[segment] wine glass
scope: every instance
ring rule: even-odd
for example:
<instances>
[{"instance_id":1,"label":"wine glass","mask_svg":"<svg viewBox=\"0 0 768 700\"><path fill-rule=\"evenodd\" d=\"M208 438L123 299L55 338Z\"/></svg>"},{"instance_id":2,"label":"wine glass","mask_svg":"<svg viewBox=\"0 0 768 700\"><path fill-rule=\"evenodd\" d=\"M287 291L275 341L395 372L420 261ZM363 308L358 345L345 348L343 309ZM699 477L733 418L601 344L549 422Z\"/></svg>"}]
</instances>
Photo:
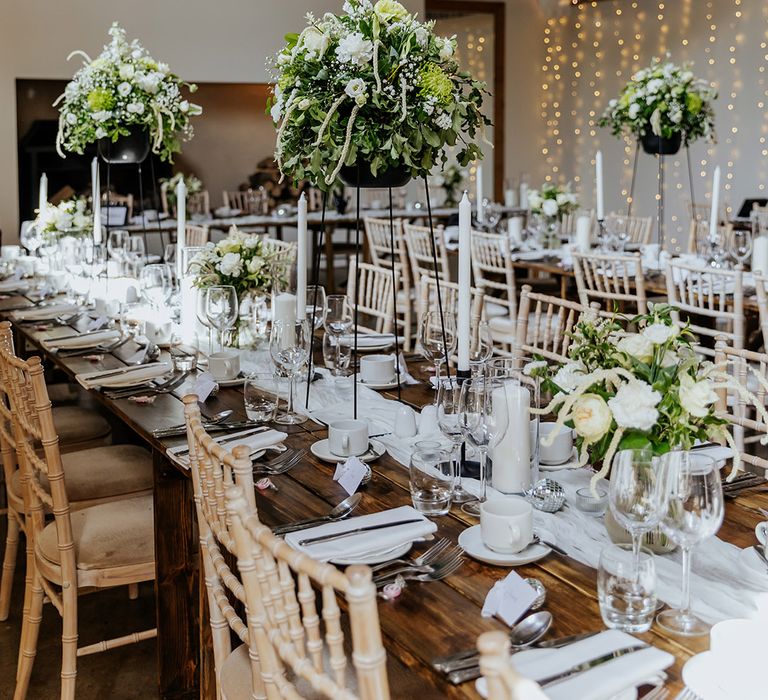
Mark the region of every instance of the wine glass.
<instances>
[{"instance_id":1,"label":"wine glass","mask_svg":"<svg viewBox=\"0 0 768 700\"><path fill-rule=\"evenodd\" d=\"M611 513L619 524L630 533L632 540L632 550L637 571L639 571L640 549L643 534L654 528L660 521L664 508L664 484L657 461L650 449L628 449L617 452L612 461L609 497Z\"/></svg>"},{"instance_id":2,"label":"wine glass","mask_svg":"<svg viewBox=\"0 0 768 700\"><path fill-rule=\"evenodd\" d=\"M141 270L146 263L147 258L144 238L140 236L129 236L124 253L125 275L138 279Z\"/></svg>"},{"instance_id":3,"label":"wine glass","mask_svg":"<svg viewBox=\"0 0 768 700\"><path fill-rule=\"evenodd\" d=\"M721 479L716 461L708 456L689 452L675 451L662 456L663 476L666 501L661 520L662 530L681 548L683 576L681 605L679 609L667 610L659 614L656 619L659 625L668 632L685 636L705 635L709 632L710 626L691 612L691 598L690 579L692 550L695 545L716 533L722 524L724 513L724 502Z\"/></svg>"},{"instance_id":4,"label":"wine glass","mask_svg":"<svg viewBox=\"0 0 768 700\"><path fill-rule=\"evenodd\" d=\"M452 444L451 455L454 465L454 481L452 499L454 503L463 503L470 500L474 497L463 489L461 478L461 446L465 441L459 418L461 386L456 380L448 378L438 384L437 409L438 426L441 432Z\"/></svg>"},{"instance_id":5,"label":"wine glass","mask_svg":"<svg viewBox=\"0 0 768 700\"><path fill-rule=\"evenodd\" d=\"M44 242L44 237L36 225L32 224L22 227L20 234L20 244L28 251L30 255L35 255L37 250Z\"/></svg>"},{"instance_id":6,"label":"wine glass","mask_svg":"<svg viewBox=\"0 0 768 700\"><path fill-rule=\"evenodd\" d=\"M301 367L308 361L311 331L309 323L305 320L295 320L281 319L272 322L270 338L270 354L275 365L284 376L290 377L290 383L287 410L276 417L275 422L288 425L304 423L308 418L294 413L294 397L296 393L296 381Z\"/></svg>"},{"instance_id":7,"label":"wine glass","mask_svg":"<svg viewBox=\"0 0 768 700\"><path fill-rule=\"evenodd\" d=\"M122 271L122 264L125 259L125 255L130 235L128 231L122 230L111 230L107 242L107 249L110 255L117 263L118 271Z\"/></svg>"},{"instance_id":8,"label":"wine glass","mask_svg":"<svg viewBox=\"0 0 768 700\"><path fill-rule=\"evenodd\" d=\"M208 318L206 311L207 303L208 288L199 288L197 291L196 318L202 325L208 329L208 341L207 350L209 354L213 351L212 334L213 325Z\"/></svg>"},{"instance_id":9,"label":"wine glass","mask_svg":"<svg viewBox=\"0 0 768 700\"><path fill-rule=\"evenodd\" d=\"M238 299L236 289L230 285L215 285L207 288L205 311L206 315L212 326L217 329L219 346L223 349L222 338L224 330L233 326L238 316Z\"/></svg>"},{"instance_id":10,"label":"wine glass","mask_svg":"<svg viewBox=\"0 0 768 700\"><path fill-rule=\"evenodd\" d=\"M320 327L324 320L326 301L326 293L324 287L320 285L308 285L306 295L306 315L312 321L313 331L317 330Z\"/></svg>"},{"instance_id":11,"label":"wine glass","mask_svg":"<svg viewBox=\"0 0 768 700\"><path fill-rule=\"evenodd\" d=\"M354 322L353 310L348 298L346 295L340 295L335 294L326 296L326 301L323 320L325 331L336 339L336 360L334 364L337 368L341 366L342 362L340 355L342 350L341 345L341 338L345 335L349 334L352 329Z\"/></svg>"},{"instance_id":12,"label":"wine glass","mask_svg":"<svg viewBox=\"0 0 768 700\"><path fill-rule=\"evenodd\" d=\"M443 321L441 325L441 314L439 310L431 310L425 312L422 317L419 329L419 342L425 359L434 363L435 367L435 378L437 382L440 377L440 365L455 352L457 342L455 317L451 314L443 314Z\"/></svg>"},{"instance_id":13,"label":"wine glass","mask_svg":"<svg viewBox=\"0 0 768 700\"><path fill-rule=\"evenodd\" d=\"M731 256L738 264L743 266L752 253L753 240L751 231L747 229L734 229L730 232L729 239L729 252Z\"/></svg>"},{"instance_id":14,"label":"wine glass","mask_svg":"<svg viewBox=\"0 0 768 700\"><path fill-rule=\"evenodd\" d=\"M470 364L471 376L478 376L482 371L483 367L493 354L493 341L488 322L476 318L471 329L470 346L470 355L469 360Z\"/></svg>"},{"instance_id":15,"label":"wine glass","mask_svg":"<svg viewBox=\"0 0 768 700\"><path fill-rule=\"evenodd\" d=\"M611 240L610 243L618 252L624 252L629 236L629 222L627 216L617 215L611 215L605 219L605 226Z\"/></svg>"},{"instance_id":16,"label":"wine glass","mask_svg":"<svg viewBox=\"0 0 768 700\"><path fill-rule=\"evenodd\" d=\"M463 512L479 518L481 504L486 501L488 476L486 472L488 451L498 443L505 433L508 421L507 411L493 411L493 394L497 391L504 392L504 386L501 380L491 378L479 377L462 382L459 404L459 423L466 439L477 448L480 454L480 495L478 499L465 503L462 507Z\"/></svg>"},{"instance_id":17,"label":"wine glass","mask_svg":"<svg viewBox=\"0 0 768 700\"><path fill-rule=\"evenodd\" d=\"M144 267L141 271L139 277L139 284L141 296L149 305L158 310L163 308L167 303L172 292L173 285L169 269L167 265L161 264L151 264Z\"/></svg>"}]
</instances>

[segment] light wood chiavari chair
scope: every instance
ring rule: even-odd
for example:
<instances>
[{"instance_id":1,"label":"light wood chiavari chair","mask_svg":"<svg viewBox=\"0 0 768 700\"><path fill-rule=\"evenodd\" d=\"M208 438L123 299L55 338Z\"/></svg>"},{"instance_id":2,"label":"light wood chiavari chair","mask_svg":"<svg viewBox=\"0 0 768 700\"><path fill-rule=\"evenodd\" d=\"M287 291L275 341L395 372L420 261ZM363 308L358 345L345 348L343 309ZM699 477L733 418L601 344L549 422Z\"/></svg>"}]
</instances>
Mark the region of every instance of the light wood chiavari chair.
<instances>
[{"instance_id":1,"label":"light wood chiavari chair","mask_svg":"<svg viewBox=\"0 0 768 700\"><path fill-rule=\"evenodd\" d=\"M764 351L768 352L768 275L754 274L756 294L758 305L760 327L762 335Z\"/></svg>"},{"instance_id":2,"label":"light wood chiavari chair","mask_svg":"<svg viewBox=\"0 0 768 700\"><path fill-rule=\"evenodd\" d=\"M710 229L708 220L692 220L690 226L687 253L704 257L708 255L709 251L709 231ZM718 235L723 244L728 241L733 230L733 225L730 223L718 227Z\"/></svg>"},{"instance_id":3,"label":"light wood chiavari chair","mask_svg":"<svg viewBox=\"0 0 768 700\"><path fill-rule=\"evenodd\" d=\"M388 333L393 330L394 303L393 294L393 281L390 269L380 268L368 263L361 262L356 264L354 256L349 257L349 274L347 284L347 295L353 304L356 298L360 317L358 327L362 332Z\"/></svg>"},{"instance_id":4,"label":"light wood chiavari chair","mask_svg":"<svg viewBox=\"0 0 768 700\"><path fill-rule=\"evenodd\" d=\"M735 349L744 348L744 325L743 274L742 270L718 270L684 263L677 258L666 262L666 282L668 302L674 309L672 316L675 322L680 322L680 311L690 317L690 330L698 336L713 339L720 335L726 336ZM711 357L714 353L713 348L699 344L696 350ZM712 319L712 327L701 325L696 316Z\"/></svg>"},{"instance_id":5,"label":"light wood chiavari chair","mask_svg":"<svg viewBox=\"0 0 768 700\"><path fill-rule=\"evenodd\" d=\"M289 266L293 265L296 260L298 250L298 246L296 242L289 242L271 238L263 237L262 242L265 249L275 254L275 261Z\"/></svg>"},{"instance_id":6,"label":"light wood chiavari chair","mask_svg":"<svg viewBox=\"0 0 768 700\"><path fill-rule=\"evenodd\" d=\"M434 241L437 263L435 267L435 258L433 254L430 231L428 227L417 226L404 222L403 227L406 243L406 248L411 269L411 277L417 284L424 276L431 277L438 276L441 281L450 281L450 271L443 227L438 225L434 230ZM416 293L419 299L421 294L417 288ZM417 307L417 313L421 314L421 309Z\"/></svg>"},{"instance_id":7,"label":"light wood chiavari chair","mask_svg":"<svg viewBox=\"0 0 768 700\"><path fill-rule=\"evenodd\" d=\"M565 236L575 236L578 219L585 216L590 218L590 231L594 231L596 224L596 215L594 209L588 210L580 210L563 216L561 224L561 233Z\"/></svg>"},{"instance_id":8,"label":"light wood chiavari chair","mask_svg":"<svg viewBox=\"0 0 768 700\"><path fill-rule=\"evenodd\" d=\"M141 495L85 507L76 511L72 509L65 479L66 466L60 452L40 359L36 357L24 362L0 347L0 365L10 396L14 438L24 490L24 524L27 541L27 576L17 678L14 700L22 700L26 697L36 653L44 599L48 599L62 618L61 699L74 700L78 657L155 637L156 630L146 630L78 648L78 595L82 589L101 588L136 584L153 579L155 570L152 495ZM46 526L45 511L53 512L54 521ZM127 446L115 446L114 450L123 451Z\"/></svg>"},{"instance_id":9,"label":"light wood chiavari chair","mask_svg":"<svg viewBox=\"0 0 768 700\"><path fill-rule=\"evenodd\" d=\"M232 209L238 209L244 213L249 213L250 211L251 198L253 197L253 189L249 189L244 191L222 191L223 206Z\"/></svg>"},{"instance_id":10,"label":"light wood chiavari chair","mask_svg":"<svg viewBox=\"0 0 768 700\"><path fill-rule=\"evenodd\" d=\"M203 246L209 241L209 230L208 226L204 226L193 224L185 224L185 240L186 246L192 247L197 246Z\"/></svg>"},{"instance_id":11,"label":"light wood chiavari chair","mask_svg":"<svg viewBox=\"0 0 768 700\"><path fill-rule=\"evenodd\" d=\"M206 216L210 216L210 196L208 190L200 190L202 191L187 195L186 206L187 213L191 215L196 214ZM162 183L160 190L162 210L167 216L177 217L177 208L175 202L171 205L168 198L168 183Z\"/></svg>"},{"instance_id":12,"label":"light wood chiavari chair","mask_svg":"<svg viewBox=\"0 0 768 700\"><path fill-rule=\"evenodd\" d=\"M588 306L593 301L597 301L608 314L617 311L624 312L625 306L629 306L626 313L630 315L647 313L647 307L644 274L641 255L637 253L628 255L616 255L589 252L584 254L573 252L574 271L580 302L583 306Z\"/></svg>"},{"instance_id":13,"label":"light wood chiavari chair","mask_svg":"<svg viewBox=\"0 0 768 700\"><path fill-rule=\"evenodd\" d=\"M626 222L628 235L627 242L636 244L645 245L651 242L652 228L652 217L625 216L620 214L612 213L606 216L606 226L610 227L611 220L620 217Z\"/></svg>"},{"instance_id":14,"label":"light wood chiavari chair","mask_svg":"<svg viewBox=\"0 0 768 700\"><path fill-rule=\"evenodd\" d=\"M411 274L401 219L393 219L394 247L393 252L389 220L366 217L364 223L368 249L372 264L377 267L391 271L393 259L398 282L397 293L397 325L398 331L403 337L402 349L407 352L411 350L412 329L414 314L415 291L411 281Z\"/></svg>"},{"instance_id":15,"label":"light wood chiavari chair","mask_svg":"<svg viewBox=\"0 0 768 700\"><path fill-rule=\"evenodd\" d=\"M478 649L480 653L480 670L487 683L487 694L488 700L546 700L547 696L537 683L520 675L513 667L510 658L510 644L509 635L499 631L493 631L482 634L478 639Z\"/></svg>"}]
</instances>

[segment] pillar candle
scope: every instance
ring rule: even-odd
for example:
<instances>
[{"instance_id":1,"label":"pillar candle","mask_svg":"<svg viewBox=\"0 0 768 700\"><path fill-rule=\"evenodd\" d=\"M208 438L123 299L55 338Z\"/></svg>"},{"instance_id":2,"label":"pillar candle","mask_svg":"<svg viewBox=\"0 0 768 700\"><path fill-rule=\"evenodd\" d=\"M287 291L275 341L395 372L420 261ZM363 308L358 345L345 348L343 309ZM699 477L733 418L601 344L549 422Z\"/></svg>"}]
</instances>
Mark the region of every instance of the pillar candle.
<instances>
[{"instance_id":1,"label":"pillar candle","mask_svg":"<svg viewBox=\"0 0 768 700\"><path fill-rule=\"evenodd\" d=\"M581 216L577 218L576 227L576 248L579 253L588 253L591 248L591 218L587 216Z\"/></svg>"},{"instance_id":2,"label":"pillar candle","mask_svg":"<svg viewBox=\"0 0 768 700\"><path fill-rule=\"evenodd\" d=\"M40 178L39 189L39 200L38 209L41 213L46 206L48 199L48 184L47 177L46 173L43 173Z\"/></svg>"},{"instance_id":3,"label":"pillar candle","mask_svg":"<svg viewBox=\"0 0 768 700\"><path fill-rule=\"evenodd\" d=\"M476 169L476 199L477 219L478 223L482 223L484 221L483 200L483 177L482 166L478 165Z\"/></svg>"},{"instance_id":4,"label":"pillar candle","mask_svg":"<svg viewBox=\"0 0 768 700\"><path fill-rule=\"evenodd\" d=\"M177 275L180 280L184 271L182 267L182 255L183 251L186 246L186 186L183 177L179 181L176 188L176 207L177 229L177 250L176 254L177 262Z\"/></svg>"},{"instance_id":5,"label":"pillar candle","mask_svg":"<svg viewBox=\"0 0 768 700\"><path fill-rule=\"evenodd\" d=\"M494 390L492 396L493 411L502 414L506 412L508 420L505 434L492 450L493 469L492 487L503 493L520 493L530 488L532 479L531 466L530 391L509 379L502 387Z\"/></svg>"},{"instance_id":6,"label":"pillar candle","mask_svg":"<svg viewBox=\"0 0 768 700\"><path fill-rule=\"evenodd\" d=\"M602 152L598 150L595 157L596 185L596 211L598 221L604 221L604 202L603 179L603 163Z\"/></svg>"},{"instance_id":7,"label":"pillar candle","mask_svg":"<svg viewBox=\"0 0 768 700\"><path fill-rule=\"evenodd\" d=\"M273 304L272 315L273 321L279 321L283 320L290 321L295 321L297 317L297 306L296 295L285 292L276 295L273 299Z\"/></svg>"},{"instance_id":8,"label":"pillar candle","mask_svg":"<svg viewBox=\"0 0 768 700\"><path fill-rule=\"evenodd\" d=\"M523 181L520 185L520 206L524 209L528 210L529 207L528 202L528 187L527 182Z\"/></svg>"},{"instance_id":9,"label":"pillar candle","mask_svg":"<svg viewBox=\"0 0 768 700\"><path fill-rule=\"evenodd\" d=\"M513 208L517 207L517 200L518 194L516 190L511 188L505 190L504 200L506 208Z\"/></svg>"},{"instance_id":10,"label":"pillar candle","mask_svg":"<svg viewBox=\"0 0 768 700\"><path fill-rule=\"evenodd\" d=\"M753 249L751 261L751 270L755 273L759 272L763 274L768 274L768 236L757 236L753 242Z\"/></svg>"},{"instance_id":11,"label":"pillar candle","mask_svg":"<svg viewBox=\"0 0 768 700\"><path fill-rule=\"evenodd\" d=\"M471 295L471 204L465 191L459 205L459 242L457 331L458 345L458 370L463 371L470 371L470 331Z\"/></svg>"},{"instance_id":12,"label":"pillar candle","mask_svg":"<svg viewBox=\"0 0 768 700\"><path fill-rule=\"evenodd\" d=\"M523 218L515 216L508 219L508 236L510 243L514 246L518 246L522 244L522 226Z\"/></svg>"},{"instance_id":13,"label":"pillar candle","mask_svg":"<svg viewBox=\"0 0 768 700\"><path fill-rule=\"evenodd\" d=\"M302 319L306 316L307 296L307 255L308 241L307 218L307 201L306 196L303 192L299 198L298 207L298 241L297 264L297 317Z\"/></svg>"},{"instance_id":14,"label":"pillar candle","mask_svg":"<svg viewBox=\"0 0 768 700\"><path fill-rule=\"evenodd\" d=\"M102 240L102 229L100 207L100 184L98 158L94 157L92 161L91 169L92 179L92 202L93 224L93 238L94 244L101 244Z\"/></svg>"},{"instance_id":15,"label":"pillar candle","mask_svg":"<svg viewBox=\"0 0 768 700\"><path fill-rule=\"evenodd\" d=\"M712 237L716 235L719 222L718 212L719 208L720 182L721 171L719 165L715 169L713 177L712 193L710 219L709 234Z\"/></svg>"}]
</instances>

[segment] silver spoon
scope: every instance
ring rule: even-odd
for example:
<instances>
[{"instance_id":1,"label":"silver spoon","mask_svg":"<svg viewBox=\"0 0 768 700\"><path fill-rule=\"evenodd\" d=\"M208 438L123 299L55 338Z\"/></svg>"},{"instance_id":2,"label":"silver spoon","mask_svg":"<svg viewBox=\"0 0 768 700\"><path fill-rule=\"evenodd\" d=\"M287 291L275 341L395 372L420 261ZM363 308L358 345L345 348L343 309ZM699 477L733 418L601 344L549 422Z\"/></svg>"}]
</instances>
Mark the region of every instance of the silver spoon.
<instances>
[{"instance_id":1,"label":"silver spoon","mask_svg":"<svg viewBox=\"0 0 768 700\"><path fill-rule=\"evenodd\" d=\"M235 412L231 409L226 409L219 412L208 418L204 418L203 423L204 426L208 426L218 424L222 422L228 418Z\"/></svg>"},{"instance_id":2,"label":"silver spoon","mask_svg":"<svg viewBox=\"0 0 768 700\"><path fill-rule=\"evenodd\" d=\"M325 522L331 522L343 519L353 512L362 498L362 494L358 492L345 499L333 508L329 513L324 516L299 521L282 526L273 528L273 533L279 535L300 530Z\"/></svg>"}]
</instances>

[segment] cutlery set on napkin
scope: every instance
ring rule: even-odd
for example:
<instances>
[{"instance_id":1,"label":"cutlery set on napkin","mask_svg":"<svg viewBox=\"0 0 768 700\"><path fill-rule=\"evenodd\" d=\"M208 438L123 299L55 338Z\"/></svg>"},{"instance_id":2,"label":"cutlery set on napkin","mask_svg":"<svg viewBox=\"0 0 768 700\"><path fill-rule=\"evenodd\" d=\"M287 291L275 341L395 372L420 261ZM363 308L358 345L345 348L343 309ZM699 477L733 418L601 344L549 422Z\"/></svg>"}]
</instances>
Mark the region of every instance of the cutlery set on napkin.
<instances>
[{"instance_id":1,"label":"cutlery set on napkin","mask_svg":"<svg viewBox=\"0 0 768 700\"><path fill-rule=\"evenodd\" d=\"M77 382L86 389L98 389L102 387L126 387L146 383L172 373L171 363L159 362L137 365L124 367L112 370L106 370L84 373L76 375Z\"/></svg>"},{"instance_id":2,"label":"cutlery set on napkin","mask_svg":"<svg viewBox=\"0 0 768 700\"><path fill-rule=\"evenodd\" d=\"M80 309L75 304L63 303L54 303L43 306L39 306L28 309L18 310L11 314L12 318L17 321L26 322L39 321L41 322L54 320L60 317L73 315L78 313Z\"/></svg>"},{"instance_id":3,"label":"cutlery set on napkin","mask_svg":"<svg viewBox=\"0 0 768 700\"><path fill-rule=\"evenodd\" d=\"M50 350L67 349L78 349L94 347L104 344L111 344L117 340L122 336L118 330L105 329L58 337L42 340L42 345Z\"/></svg>"},{"instance_id":4,"label":"cutlery set on napkin","mask_svg":"<svg viewBox=\"0 0 768 700\"><path fill-rule=\"evenodd\" d=\"M286 433L263 426L220 437L216 441L219 445L229 450L239 445L244 445L248 447L252 458L259 453L269 449L280 451L286 449L282 444L287 437ZM189 447L185 444L168 449L168 456L184 468L189 468Z\"/></svg>"}]
</instances>

